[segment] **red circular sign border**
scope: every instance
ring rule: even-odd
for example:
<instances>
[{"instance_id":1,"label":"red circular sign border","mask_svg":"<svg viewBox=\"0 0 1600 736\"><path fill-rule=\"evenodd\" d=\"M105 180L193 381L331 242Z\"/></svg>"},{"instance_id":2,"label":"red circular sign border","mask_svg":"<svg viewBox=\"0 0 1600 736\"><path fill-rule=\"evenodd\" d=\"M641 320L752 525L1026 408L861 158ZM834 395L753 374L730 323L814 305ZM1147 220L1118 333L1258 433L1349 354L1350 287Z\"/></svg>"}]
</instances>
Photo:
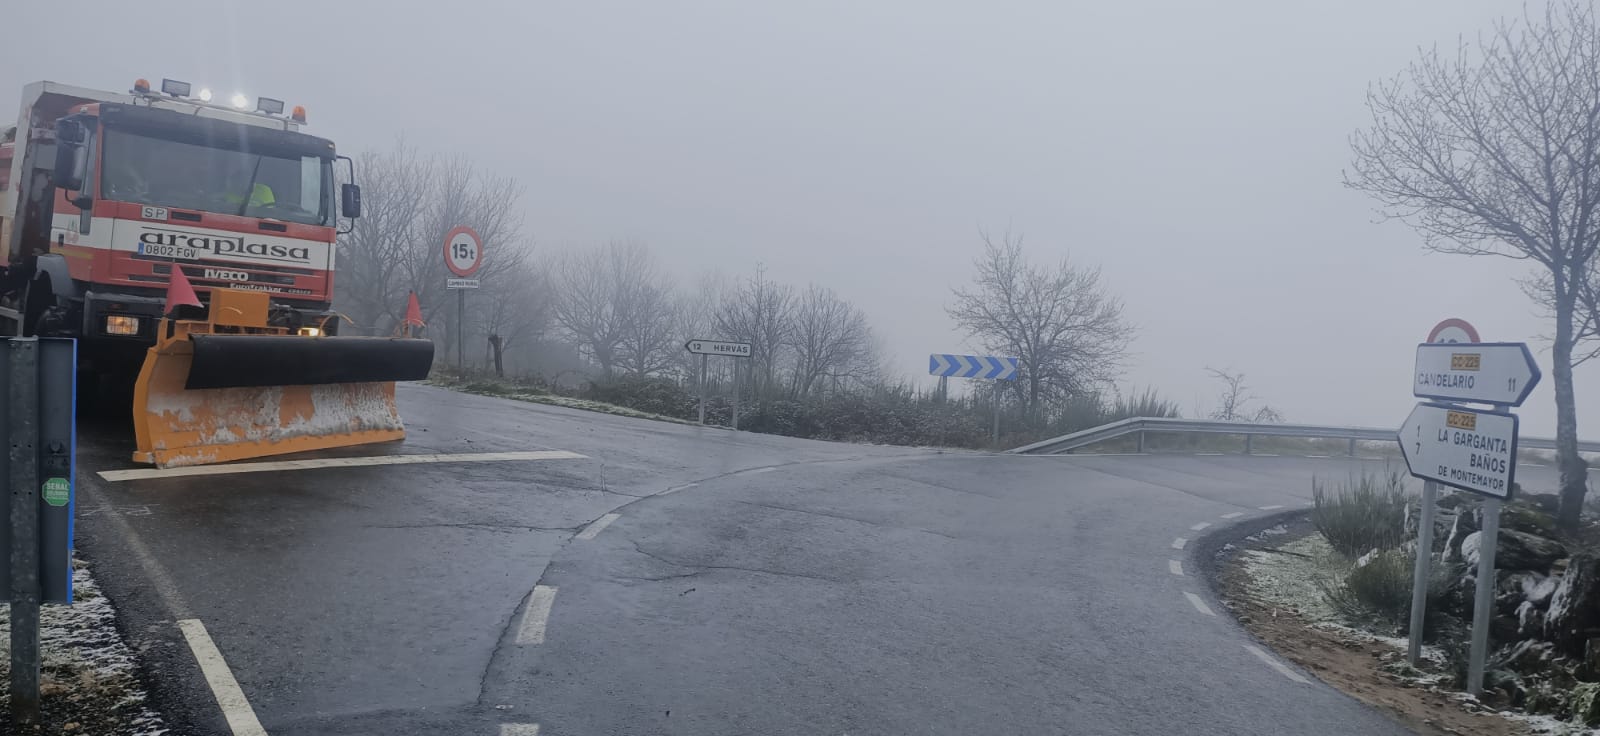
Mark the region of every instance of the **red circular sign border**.
<instances>
[{"instance_id":1,"label":"red circular sign border","mask_svg":"<svg viewBox=\"0 0 1600 736\"><path fill-rule=\"evenodd\" d=\"M446 268L459 278L468 278L475 274L481 267L484 254L483 240L472 227L462 225L451 229L446 235L443 242L443 252ZM455 236L463 233L470 234L477 245L477 255L473 267L464 271L456 269L450 257L449 248Z\"/></svg>"},{"instance_id":2,"label":"red circular sign border","mask_svg":"<svg viewBox=\"0 0 1600 736\"><path fill-rule=\"evenodd\" d=\"M1433 343L1437 338L1440 332L1451 327L1455 327L1463 330L1471 338L1471 342L1476 343L1481 341L1479 334L1473 326L1464 320L1457 318L1448 318L1437 324L1430 332L1427 339L1427 343Z\"/></svg>"}]
</instances>

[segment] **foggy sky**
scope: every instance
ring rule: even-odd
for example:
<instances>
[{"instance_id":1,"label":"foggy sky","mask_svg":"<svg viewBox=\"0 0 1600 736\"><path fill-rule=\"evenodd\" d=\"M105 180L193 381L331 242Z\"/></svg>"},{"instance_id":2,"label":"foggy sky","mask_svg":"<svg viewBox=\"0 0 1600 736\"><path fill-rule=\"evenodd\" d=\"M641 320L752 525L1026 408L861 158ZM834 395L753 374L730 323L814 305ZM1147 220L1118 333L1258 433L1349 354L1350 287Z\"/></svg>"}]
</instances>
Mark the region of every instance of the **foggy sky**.
<instances>
[{"instance_id":1,"label":"foggy sky","mask_svg":"<svg viewBox=\"0 0 1600 736\"><path fill-rule=\"evenodd\" d=\"M1221 3L1005 2L607 2L532 3L172 2L74 5L27 3L11 9L0 91L14 101L24 82L42 79L122 91L137 77L183 79L226 96L235 90L308 106L311 133L334 139L345 153L389 145L401 133L427 151L456 152L527 183L527 228L542 249L628 237L648 243L686 285L708 268L743 277L762 263L776 280L829 285L864 309L905 375L922 377L929 353L969 349L943 312L951 288L969 278L980 229L1024 234L1032 258L1098 264L1140 331L1124 388L1154 386L1195 416L1215 404L1207 366L1244 371L1255 392L1293 421L1398 426L1407 414L1413 347L1439 319L1456 315L1474 322L1487 340L1533 340L1550 329L1513 281L1526 266L1507 260L1424 254L1420 238L1401 223L1375 224L1371 201L1340 186L1351 131L1370 120L1362 99L1369 81L1398 72L1425 45L1475 34L1516 3L1452 0L1307 4L1260 0ZM1547 345L1535 344L1546 380L1523 411L1525 434L1551 437L1554 427ZM1577 376L1581 437L1600 438L1600 366L1585 366ZM0 101L0 114L14 120L15 103Z\"/></svg>"}]
</instances>

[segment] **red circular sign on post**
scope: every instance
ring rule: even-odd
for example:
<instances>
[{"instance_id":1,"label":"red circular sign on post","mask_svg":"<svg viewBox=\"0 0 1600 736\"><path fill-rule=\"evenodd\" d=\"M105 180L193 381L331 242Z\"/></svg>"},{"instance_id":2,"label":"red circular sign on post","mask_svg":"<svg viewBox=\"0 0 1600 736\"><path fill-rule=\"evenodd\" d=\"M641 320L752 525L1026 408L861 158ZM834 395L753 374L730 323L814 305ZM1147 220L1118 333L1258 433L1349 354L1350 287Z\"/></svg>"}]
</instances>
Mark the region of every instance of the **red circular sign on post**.
<instances>
[{"instance_id":1,"label":"red circular sign on post","mask_svg":"<svg viewBox=\"0 0 1600 736\"><path fill-rule=\"evenodd\" d=\"M444 251L446 267L457 277L468 278L475 274L482 264L483 250L481 238L472 228L465 226L458 226L449 231L444 240Z\"/></svg>"},{"instance_id":2,"label":"red circular sign on post","mask_svg":"<svg viewBox=\"0 0 1600 736\"><path fill-rule=\"evenodd\" d=\"M1427 343L1476 343L1481 342L1479 335L1473 326L1463 320L1455 318L1449 318L1437 324L1430 332L1427 339Z\"/></svg>"}]
</instances>

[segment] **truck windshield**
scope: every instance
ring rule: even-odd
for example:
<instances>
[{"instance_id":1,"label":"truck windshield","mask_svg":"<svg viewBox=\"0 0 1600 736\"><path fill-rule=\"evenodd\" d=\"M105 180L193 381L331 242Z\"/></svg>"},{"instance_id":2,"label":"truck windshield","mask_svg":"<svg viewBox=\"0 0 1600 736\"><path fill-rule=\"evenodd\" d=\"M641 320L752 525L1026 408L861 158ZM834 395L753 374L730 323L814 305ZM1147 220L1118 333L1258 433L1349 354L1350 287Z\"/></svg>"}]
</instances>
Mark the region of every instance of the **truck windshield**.
<instances>
[{"instance_id":1,"label":"truck windshield","mask_svg":"<svg viewBox=\"0 0 1600 736\"><path fill-rule=\"evenodd\" d=\"M318 156L265 153L225 149L142 135L112 128L106 131L101 178L101 196L109 200L272 219L314 225L332 224L332 161Z\"/></svg>"}]
</instances>

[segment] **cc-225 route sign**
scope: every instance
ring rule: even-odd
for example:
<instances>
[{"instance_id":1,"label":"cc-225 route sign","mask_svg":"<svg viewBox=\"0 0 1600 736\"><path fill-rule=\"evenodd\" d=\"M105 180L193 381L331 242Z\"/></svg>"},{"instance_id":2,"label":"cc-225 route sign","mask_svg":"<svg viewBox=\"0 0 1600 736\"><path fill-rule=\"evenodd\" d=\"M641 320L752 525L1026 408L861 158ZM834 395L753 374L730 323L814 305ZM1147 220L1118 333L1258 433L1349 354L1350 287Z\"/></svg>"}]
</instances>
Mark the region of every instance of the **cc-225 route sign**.
<instances>
[{"instance_id":1,"label":"cc-225 route sign","mask_svg":"<svg viewBox=\"0 0 1600 736\"><path fill-rule=\"evenodd\" d=\"M1415 407L1400 430L1398 438L1411 475L1461 489L1508 500L1512 494L1517 453L1518 417L1510 413L1423 402Z\"/></svg>"},{"instance_id":2,"label":"cc-225 route sign","mask_svg":"<svg viewBox=\"0 0 1600 736\"><path fill-rule=\"evenodd\" d=\"M1414 396L1445 401L1459 401L1517 406L1522 404L1540 380L1541 373L1531 353L1524 343L1425 343L1417 346L1414 377Z\"/></svg>"},{"instance_id":3,"label":"cc-225 route sign","mask_svg":"<svg viewBox=\"0 0 1600 736\"><path fill-rule=\"evenodd\" d=\"M469 226L457 226L448 232L444 240L445 264L452 274L463 279L470 278L480 269L483 257L483 247L481 237Z\"/></svg>"}]
</instances>

